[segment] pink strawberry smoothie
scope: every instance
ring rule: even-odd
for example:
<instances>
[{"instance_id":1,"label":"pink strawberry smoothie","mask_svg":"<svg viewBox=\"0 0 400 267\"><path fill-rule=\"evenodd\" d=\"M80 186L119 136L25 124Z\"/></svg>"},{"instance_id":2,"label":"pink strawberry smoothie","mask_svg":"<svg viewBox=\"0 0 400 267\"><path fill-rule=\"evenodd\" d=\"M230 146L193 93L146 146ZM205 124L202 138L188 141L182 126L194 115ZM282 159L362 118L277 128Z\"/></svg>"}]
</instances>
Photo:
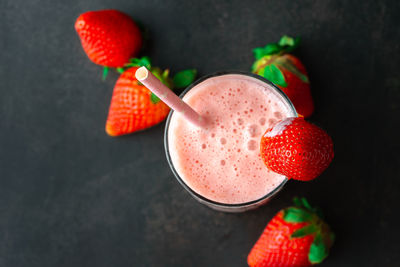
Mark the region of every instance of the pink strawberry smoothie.
<instances>
[{"instance_id":1,"label":"pink strawberry smoothie","mask_svg":"<svg viewBox=\"0 0 400 267\"><path fill-rule=\"evenodd\" d=\"M249 76L238 74L227 74L206 79L187 92L182 99L207 120L208 125L205 129L201 129L188 122L177 112L172 115L168 131L168 141L170 156L175 169L185 184L194 191L207 199L226 204L240 204L260 199L280 185L286 178L267 169L260 156L260 139L265 130L277 121L287 117L297 116L294 110L286 99L276 91L276 89L260 80Z\"/></svg>"}]
</instances>

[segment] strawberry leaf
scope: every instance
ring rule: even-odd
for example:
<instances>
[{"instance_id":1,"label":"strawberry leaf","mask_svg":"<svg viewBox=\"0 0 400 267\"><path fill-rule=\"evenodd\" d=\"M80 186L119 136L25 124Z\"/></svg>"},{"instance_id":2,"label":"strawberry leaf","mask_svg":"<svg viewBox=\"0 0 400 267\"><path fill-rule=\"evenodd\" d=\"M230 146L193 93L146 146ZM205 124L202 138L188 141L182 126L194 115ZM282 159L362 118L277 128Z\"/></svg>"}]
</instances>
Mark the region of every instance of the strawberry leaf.
<instances>
[{"instance_id":1,"label":"strawberry leaf","mask_svg":"<svg viewBox=\"0 0 400 267\"><path fill-rule=\"evenodd\" d=\"M160 100L154 93L151 93L150 98L150 99L153 104L157 104Z\"/></svg>"},{"instance_id":2,"label":"strawberry leaf","mask_svg":"<svg viewBox=\"0 0 400 267\"><path fill-rule=\"evenodd\" d=\"M299 44L300 40L300 38L298 37L295 38L285 35L283 36L282 36L279 42L279 45L284 46L294 46Z\"/></svg>"},{"instance_id":3,"label":"strawberry leaf","mask_svg":"<svg viewBox=\"0 0 400 267\"><path fill-rule=\"evenodd\" d=\"M160 68L156 67L155 67L151 69L151 71L153 74L155 76L163 83L165 84L165 80L164 82L162 75L162 70Z\"/></svg>"},{"instance_id":4,"label":"strawberry leaf","mask_svg":"<svg viewBox=\"0 0 400 267\"><path fill-rule=\"evenodd\" d=\"M121 75L124 71L124 68L120 67L116 68L117 72L119 72Z\"/></svg>"},{"instance_id":5,"label":"strawberry leaf","mask_svg":"<svg viewBox=\"0 0 400 267\"><path fill-rule=\"evenodd\" d=\"M276 84L283 87L287 87L287 82L286 84L285 78L282 72L275 64L271 64L271 65L266 66L264 70L263 76L267 79L275 84Z\"/></svg>"},{"instance_id":6,"label":"strawberry leaf","mask_svg":"<svg viewBox=\"0 0 400 267\"><path fill-rule=\"evenodd\" d=\"M264 68L259 69L256 73L261 76L264 77L265 70L265 66Z\"/></svg>"},{"instance_id":7,"label":"strawberry leaf","mask_svg":"<svg viewBox=\"0 0 400 267\"><path fill-rule=\"evenodd\" d=\"M312 211L313 209L309 203L306 198L302 197L301 200L302 205L307 209Z\"/></svg>"},{"instance_id":8,"label":"strawberry leaf","mask_svg":"<svg viewBox=\"0 0 400 267\"><path fill-rule=\"evenodd\" d=\"M307 75L303 74L297 67L290 62L283 58L279 58L276 60L276 64L286 69L292 73L304 82L307 83L309 83L309 79L308 79Z\"/></svg>"},{"instance_id":9,"label":"strawberry leaf","mask_svg":"<svg viewBox=\"0 0 400 267\"><path fill-rule=\"evenodd\" d=\"M277 53L281 51L281 47L278 45L273 43L271 44L267 44L264 48L264 55L271 55Z\"/></svg>"},{"instance_id":10,"label":"strawberry leaf","mask_svg":"<svg viewBox=\"0 0 400 267\"><path fill-rule=\"evenodd\" d=\"M309 261L313 264L317 264L322 262L328 255L328 252L326 247L323 241L322 235L319 232L315 237L313 242L310 247L310 250L308 256Z\"/></svg>"},{"instance_id":11,"label":"strawberry leaf","mask_svg":"<svg viewBox=\"0 0 400 267\"><path fill-rule=\"evenodd\" d=\"M306 226L295 231L291 234L291 238L300 238L311 234L316 232L317 231L317 227L313 224L310 224Z\"/></svg>"},{"instance_id":12,"label":"strawberry leaf","mask_svg":"<svg viewBox=\"0 0 400 267\"><path fill-rule=\"evenodd\" d=\"M192 83L196 77L197 71L196 69L187 69L189 70L184 70L179 72L174 75L173 80L174 86L177 88L182 88L186 87Z\"/></svg>"},{"instance_id":13,"label":"strawberry leaf","mask_svg":"<svg viewBox=\"0 0 400 267\"><path fill-rule=\"evenodd\" d=\"M264 53L264 48L262 47L257 48L253 49L253 53L256 60L258 60L262 58L265 54Z\"/></svg>"},{"instance_id":14,"label":"strawberry leaf","mask_svg":"<svg viewBox=\"0 0 400 267\"><path fill-rule=\"evenodd\" d=\"M306 222L311 221L313 215L301 208L295 207L290 207L284 210L283 219L287 222L298 223L302 222Z\"/></svg>"},{"instance_id":15,"label":"strawberry leaf","mask_svg":"<svg viewBox=\"0 0 400 267\"><path fill-rule=\"evenodd\" d=\"M285 51L286 52L290 52L297 48L300 43L300 37L293 38L286 35L285 35L283 36L282 36L279 42L279 46L281 46Z\"/></svg>"},{"instance_id":16,"label":"strawberry leaf","mask_svg":"<svg viewBox=\"0 0 400 267\"><path fill-rule=\"evenodd\" d=\"M169 75L169 69L165 69L162 73L161 76L163 79L167 79Z\"/></svg>"},{"instance_id":17,"label":"strawberry leaf","mask_svg":"<svg viewBox=\"0 0 400 267\"><path fill-rule=\"evenodd\" d=\"M281 54L290 52L297 48L300 43L300 37L293 38L286 35L283 35L278 43L272 43L268 44L264 47L260 47L253 49L253 53L256 60L258 60L264 57L265 56L276 54Z\"/></svg>"},{"instance_id":18,"label":"strawberry leaf","mask_svg":"<svg viewBox=\"0 0 400 267\"><path fill-rule=\"evenodd\" d=\"M272 43L270 44L268 44L264 47L257 48L253 49L254 57L255 55L256 60L260 59L265 56L275 54L281 51L282 50L280 46L278 44Z\"/></svg>"},{"instance_id":19,"label":"strawberry leaf","mask_svg":"<svg viewBox=\"0 0 400 267\"><path fill-rule=\"evenodd\" d=\"M296 207L302 207L302 203L303 204L301 200L297 197L295 197L294 196L293 201Z\"/></svg>"},{"instance_id":20,"label":"strawberry leaf","mask_svg":"<svg viewBox=\"0 0 400 267\"><path fill-rule=\"evenodd\" d=\"M149 57L145 56L141 58L134 58L130 59L130 63L126 64L125 63L125 67L139 67L144 66L149 69L151 68L151 61Z\"/></svg>"},{"instance_id":21,"label":"strawberry leaf","mask_svg":"<svg viewBox=\"0 0 400 267\"><path fill-rule=\"evenodd\" d=\"M144 66L149 69L151 68L151 63L150 58L145 56L146 57L142 57L140 60L140 65L143 66Z\"/></svg>"},{"instance_id":22,"label":"strawberry leaf","mask_svg":"<svg viewBox=\"0 0 400 267\"><path fill-rule=\"evenodd\" d=\"M251 70L253 72L257 74L259 74L259 70L260 71L258 68L259 64L257 59L252 65Z\"/></svg>"},{"instance_id":23,"label":"strawberry leaf","mask_svg":"<svg viewBox=\"0 0 400 267\"><path fill-rule=\"evenodd\" d=\"M107 76L109 71L109 67L105 66L103 69L102 79L104 82Z\"/></svg>"},{"instance_id":24,"label":"strawberry leaf","mask_svg":"<svg viewBox=\"0 0 400 267\"><path fill-rule=\"evenodd\" d=\"M261 59L262 57L278 53L282 50L280 46L278 44L272 43L270 44L268 44L264 47L257 48L253 49L254 57L255 55L256 60Z\"/></svg>"},{"instance_id":25,"label":"strawberry leaf","mask_svg":"<svg viewBox=\"0 0 400 267\"><path fill-rule=\"evenodd\" d=\"M316 208L313 208L309 203L306 198L302 197L302 198L295 197L294 196L293 201L296 207L303 208L304 208L309 211L314 213L316 212Z\"/></svg>"},{"instance_id":26,"label":"strawberry leaf","mask_svg":"<svg viewBox=\"0 0 400 267\"><path fill-rule=\"evenodd\" d=\"M168 77L169 73L169 70L167 69L163 71L159 68L157 67L153 67L152 69L151 67L151 72L165 85L169 88L173 88L171 79Z\"/></svg>"}]
</instances>

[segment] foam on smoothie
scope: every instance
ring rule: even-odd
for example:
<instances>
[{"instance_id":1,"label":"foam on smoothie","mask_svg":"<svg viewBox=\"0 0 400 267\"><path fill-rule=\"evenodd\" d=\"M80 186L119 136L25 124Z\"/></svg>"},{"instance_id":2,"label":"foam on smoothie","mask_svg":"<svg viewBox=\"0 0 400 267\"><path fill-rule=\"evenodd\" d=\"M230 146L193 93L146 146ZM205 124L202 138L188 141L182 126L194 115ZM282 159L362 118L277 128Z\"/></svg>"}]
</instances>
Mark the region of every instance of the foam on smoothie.
<instances>
[{"instance_id":1,"label":"foam on smoothie","mask_svg":"<svg viewBox=\"0 0 400 267\"><path fill-rule=\"evenodd\" d=\"M285 177L269 171L262 161L259 146L261 136L267 128L283 118L295 116L286 100L272 88L257 79L237 74L229 74L208 79L195 86L182 98L208 121L208 128L201 129L187 122L178 113L174 113L171 119L168 135L168 140L171 159L176 170L184 182L193 190L204 197L217 202L229 204L249 202L263 197L282 183Z\"/></svg>"}]
</instances>

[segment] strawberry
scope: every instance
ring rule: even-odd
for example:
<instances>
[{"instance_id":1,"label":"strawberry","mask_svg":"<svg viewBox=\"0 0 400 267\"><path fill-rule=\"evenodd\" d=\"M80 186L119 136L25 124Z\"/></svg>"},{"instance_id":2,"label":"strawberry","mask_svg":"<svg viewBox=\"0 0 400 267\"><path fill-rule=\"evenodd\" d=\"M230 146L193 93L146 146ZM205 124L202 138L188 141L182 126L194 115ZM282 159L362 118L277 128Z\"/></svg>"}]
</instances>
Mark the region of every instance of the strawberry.
<instances>
[{"instance_id":1,"label":"strawberry","mask_svg":"<svg viewBox=\"0 0 400 267\"><path fill-rule=\"evenodd\" d=\"M174 83L177 88L188 86L192 82L196 74L196 70L187 70L177 73L172 81L168 76L169 70L162 71L158 68L151 68L150 60L146 57L139 59L132 59L130 64L125 65L129 68L127 70L119 69L122 73L116 83L114 89L106 125L106 132L111 136L117 136L131 133L151 127L163 121L169 112L170 108L152 93L136 79L135 74L139 66L145 66L152 71L153 74L169 87L173 87Z\"/></svg>"},{"instance_id":2,"label":"strawberry","mask_svg":"<svg viewBox=\"0 0 400 267\"><path fill-rule=\"evenodd\" d=\"M80 38L83 48L90 60L97 64L108 67L121 67L126 63L128 63L130 58L136 56L142 45L142 36L138 26L135 23L129 16L117 10L101 10L99 11L91 11L81 14L76 21L75 28Z\"/></svg>"},{"instance_id":3,"label":"strawberry","mask_svg":"<svg viewBox=\"0 0 400 267\"><path fill-rule=\"evenodd\" d=\"M249 266L254 267L301 267L310 266L322 262L328 255L330 249L334 241L334 235L329 226L321 219L318 210L312 208L305 198L294 198L295 206L289 207L278 212L267 225L262 234L250 252L247 259Z\"/></svg>"},{"instance_id":4,"label":"strawberry","mask_svg":"<svg viewBox=\"0 0 400 267\"><path fill-rule=\"evenodd\" d=\"M283 36L278 43L272 43L260 48L257 48L253 50L256 61L252 67L252 72L262 76L274 83L289 97L299 114L304 117L308 117L313 113L314 109L313 99L311 95L309 82L306 70L304 66L298 58L288 53L295 49L300 44L300 39Z\"/></svg>"},{"instance_id":5,"label":"strawberry","mask_svg":"<svg viewBox=\"0 0 400 267\"><path fill-rule=\"evenodd\" d=\"M302 118L287 118L277 123L273 127L268 129L262 137L260 145L261 155L267 167L271 170L275 172L297 180L308 181L314 179L324 171L329 165L334 157L333 144L331 137L322 129L306 121Z\"/></svg>"}]
</instances>

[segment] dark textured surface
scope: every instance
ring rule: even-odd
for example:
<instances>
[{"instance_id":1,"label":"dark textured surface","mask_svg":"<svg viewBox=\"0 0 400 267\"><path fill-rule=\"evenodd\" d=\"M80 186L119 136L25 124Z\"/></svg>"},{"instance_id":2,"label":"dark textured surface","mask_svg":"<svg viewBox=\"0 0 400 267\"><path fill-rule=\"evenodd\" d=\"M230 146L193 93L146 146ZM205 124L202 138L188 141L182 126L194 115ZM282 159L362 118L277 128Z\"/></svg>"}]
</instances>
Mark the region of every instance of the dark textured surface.
<instances>
[{"instance_id":1,"label":"dark textured surface","mask_svg":"<svg viewBox=\"0 0 400 267\"><path fill-rule=\"evenodd\" d=\"M330 256L322 266L400 266L400 234L398 209L400 182L399 132L400 84L399 70L400 56L400 1L296 1L129 1L40 1L2 0L0 5L0 78L1 84L0 107L0 266L14 267L85 266L244 266L248 252L269 219L280 209L290 204L293 195L302 195L321 207L337 235L337 241ZM255 211L234 215L215 212L195 202L175 180L166 162L163 147L163 124L146 131L120 138L109 138L103 130L116 73L112 73L104 83L100 80L101 68L91 63L83 52L73 26L78 14L89 10L115 8L125 11L148 27L152 38L146 52L158 66L177 70L195 66L201 75L225 69L248 70L252 62L251 49L276 40L284 33L302 36L303 42L298 53L309 70L316 107L312 120L327 129L335 141L336 158L330 168L315 182L305 183L291 181L279 195L267 205Z\"/></svg>"}]
</instances>

